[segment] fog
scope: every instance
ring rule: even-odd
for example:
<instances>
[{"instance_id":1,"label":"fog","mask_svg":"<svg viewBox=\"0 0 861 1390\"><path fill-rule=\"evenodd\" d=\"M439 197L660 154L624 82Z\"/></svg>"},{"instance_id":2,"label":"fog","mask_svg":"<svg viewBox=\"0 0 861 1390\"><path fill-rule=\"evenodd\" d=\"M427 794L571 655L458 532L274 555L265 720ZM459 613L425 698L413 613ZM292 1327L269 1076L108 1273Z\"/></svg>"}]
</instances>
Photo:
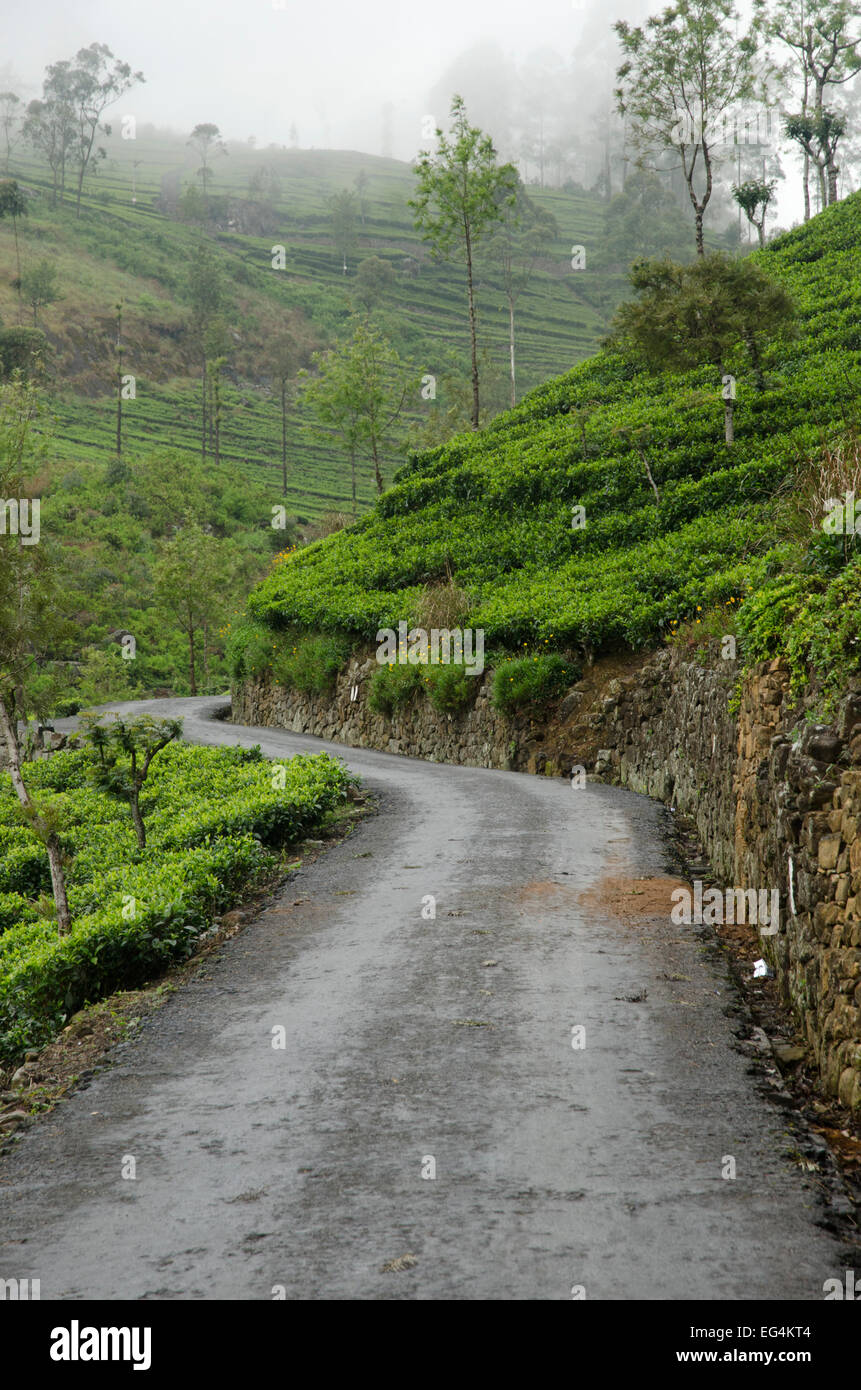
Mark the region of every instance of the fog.
<instances>
[{"instance_id":1,"label":"fog","mask_svg":"<svg viewBox=\"0 0 861 1390\"><path fill-rule=\"evenodd\" d=\"M46 0L23 8L19 0L0 0L4 44L0 54L0 86L28 99L40 95L45 66L97 40L146 76L107 117L126 116L184 136L201 121L214 123L228 142L346 150L410 160L428 143L432 126L445 126L452 94L464 96L471 121L491 133L502 158L515 160L527 180L594 188L607 150L607 178L600 188L603 196L620 191L634 158L614 110L613 91L620 53L612 25L620 18L636 24L665 7L657 0L534 0L438 0L424 5L395 0L332 0L315 6L287 0L137 0L117 5L113 0ZM783 142L757 157L718 156L724 168L724 212L713 205L709 222L725 221L729 181L777 175L779 183L769 225L792 226L802 215L799 151ZM861 149L857 135L861 82L837 89L837 102L851 100L855 112L842 150L841 197L857 188ZM742 26L751 12L752 0L741 0ZM541 148L540 163L531 162L530 144Z\"/></svg>"},{"instance_id":2,"label":"fog","mask_svg":"<svg viewBox=\"0 0 861 1390\"><path fill-rule=\"evenodd\" d=\"M555 0L436 0L426 4L384 0L359 5L353 0L331 0L319 5L283 0L134 0L119 4L112 0L44 0L37 6L22 6L19 0L0 0L3 40L0 64L4 84L28 97L39 95L44 66L94 41L107 43L116 55L145 73L146 85L135 89L125 105L139 120L184 130L204 120L216 123L228 139L286 143L294 123L300 145L352 149L409 159L421 144L421 118L430 113L442 124L447 110L431 110L427 102L449 65L472 44L493 42L506 59L519 65L535 50L552 48L565 63L578 56L578 86L584 96L593 85L609 95L614 68L612 22L619 17L637 21L652 9L646 0L615 0L610 8L596 0ZM393 104L388 119L382 114L385 103Z\"/></svg>"}]
</instances>

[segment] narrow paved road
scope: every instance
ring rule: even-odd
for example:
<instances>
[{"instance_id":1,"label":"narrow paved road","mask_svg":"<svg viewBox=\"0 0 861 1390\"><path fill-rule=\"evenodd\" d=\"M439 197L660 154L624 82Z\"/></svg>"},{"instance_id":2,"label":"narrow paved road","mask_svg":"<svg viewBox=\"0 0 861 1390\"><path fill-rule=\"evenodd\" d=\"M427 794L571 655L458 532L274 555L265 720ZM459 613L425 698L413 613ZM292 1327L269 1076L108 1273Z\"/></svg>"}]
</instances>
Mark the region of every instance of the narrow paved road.
<instances>
[{"instance_id":1,"label":"narrow paved road","mask_svg":"<svg viewBox=\"0 0 861 1390\"><path fill-rule=\"evenodd\" d=\"M606 874L659 875L668 870L661 807L618 789L420 762L272 730L237 728L208 718L217 700L151 701L146 708L185 716L187 737L200 743L259 743L268 756L323 748L345 758L380 798L380 813L302 872L285 894L118 1051L117 1062L28 1133L0 1165L0 1276L41 1278L42 1298L269 1299L280 1285L288 1298L441 1299L568 1299L579 1285L590 1299L821 1299L823 1280L842 1271L837 1243L817 1225L816 1189L787 1156L786 1122L748 1072L749 1060L733 1048L732 993L722 967L692 929L655 921L625 925L587 903ZM120 1177L125 1154L136 1157L136 1181ZM720 1177L726 1154L736 1161L735 1181ZM286 1028L286 1049L272 1048L272 1028ZM585 1026L585 1049L571 1047L573 1026ZM436 920L421 917L427 894L436 898Z\"/></svg>"}]
</instances>

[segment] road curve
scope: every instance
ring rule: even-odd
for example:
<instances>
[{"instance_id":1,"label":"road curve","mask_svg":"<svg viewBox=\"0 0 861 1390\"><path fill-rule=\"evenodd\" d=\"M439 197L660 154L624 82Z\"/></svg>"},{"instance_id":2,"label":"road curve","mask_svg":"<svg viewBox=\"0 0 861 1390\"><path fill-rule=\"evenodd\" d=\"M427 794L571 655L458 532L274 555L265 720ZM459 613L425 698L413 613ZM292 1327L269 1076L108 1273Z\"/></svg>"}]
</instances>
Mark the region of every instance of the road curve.
<instances>
[{"instance_id":1,"label":"road curve","mask_svg":"<svg viewBox=\"0 0 861 1390\"><path fill-rule=\"evenodd\" d=\"M27 1134L0 1163L0 1277L41 1279L41 1298L228 1299L569 1299L577 1287L590 1299L821 1299L823 1280L842 1272L839 1244L819 1226L816 1187L789 1158L785 1119L749 1073L749 1060L733 1047L733 993L722 964L693 929L654 920L626 926L588 903L604 874L651 876L667 872L666 811L644 797L596 784L574 792L564 780L422 762L277 731L214 722L214 700L166 700L122 707L184 716L186 738L199 743L258 743L269 757L322 748L343 758L379 796L380 811L291 882L287 891L115 1053L117 1060ZM136 1179L120 1176L126 1155L136 1159ZM574 1026L585 1027L585 1048L571 1047ZM428 894L436 900L436 920L421 917ZM735 1158L735 1180L721 1177L726 1155ZM286 1048L273 1048L273 1027L286 1029Z\"/></svg>"}]
</instances>

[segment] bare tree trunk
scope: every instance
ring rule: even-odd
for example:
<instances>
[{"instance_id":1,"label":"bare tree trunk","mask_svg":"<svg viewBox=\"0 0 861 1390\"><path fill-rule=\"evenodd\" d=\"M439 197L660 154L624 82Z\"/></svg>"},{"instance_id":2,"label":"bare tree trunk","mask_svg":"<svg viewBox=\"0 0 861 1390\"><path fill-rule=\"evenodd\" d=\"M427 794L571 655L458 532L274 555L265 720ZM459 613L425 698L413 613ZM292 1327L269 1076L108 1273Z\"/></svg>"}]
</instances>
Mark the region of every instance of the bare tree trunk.
<instances>
[{"instance_id":1,"label":"bare tree trunk","mask_svg":"<svg viewBox=\"0 0 861 1390\"><path fill-rule=\"evenodd\" d=\"M144 849L146 846L146 835L145 828L139 805L139 789L135 788L131 792L129 801L131 816L133 822L137 837L139 848Z\"/></svg>"},{"instance_id":2,"label":"bare tree trunk","mask_svg":"<svg viewBox=\"0 0 861 1390\"><path fill-rule=\"evenodd\" d=\"M748 354L754 373L757 389L761 393L765 390L766 384L762 366L761 357L755 333L750 327L746 326L744 330L744 338Z\"/></svg>"},{"instance_id":3,"label":"bare tree trunk","mask_svg":"<svg viewBox=\"0 0 861 1390\"><path fill-rule=\"evenodd\" d=\"M72 928L67 896L60 843L56 833L48 833L46 824L33 802L21 775L20 754L16 727L4 700L0 695L0 725L7 747L12 782L20 803L32 818L33 826L45 845L48 857L54 900L57 911L58 935L62 937L68 934Z\"/></svg>"},{"instance_id":4,"label":"bare tree trunk","mask_svg":"<svg viewBox=\"0 0 861 1390\"><path fill-rule=\"evenodd\" d=\"M21 267L17 220L17 215L13 212L12 216L13 220L13 229L16 258L17 288L18 314L18 323L21 324L22 304Z\"/></svg>"},{"instance_id":5,"label":"bare tree trunk","mask_svg":"<svg viewBox=\"0 0 861 1390\"><path fill-rule=\"evenodd\" d=\"M71 929L71 919L67 896L60 844L57 834L53 833L47 837L46 844L54 900L57 911L58 925L58 936L62 937L69 934Z\"/></svg>"},{"instance_id":6,"label":"bare tree trunk","mask_svg":"<svg viewBox=\"0 0 861 1390\"><path fill-rule=\"evenodd\" d=\"M202 433L201 440L202 444L201 453L202 463L206 461L206 441L207 419L207 368L206 359L204 353L202 365Z\"/></svg>"},{"instance_id":7,"label":"bare tree trunk","mask_svg":"<svg viewBox=\"0 0 861 1390\"><path fill-rule=\"evenodd\" d=\"M286 424L287 414L286 397L287 383L286 377L281 380L281 403L282 425L282 487L283 493L286 499L287 483L287 461Z\"/></svg>"},{"instance_id":8,"label":"bare tree trunk","mask_svg":"<svg viewBox=\"0 0 861 1390\"><path fill-rule=\"evenodd\" d=\"M196 684L194 627L190 625L188 630L189 648L189 666L190 694L194 696L198 694Z\"/></svg>"},{"instance_id":9,"label":"bare tree trunk","mask_svg":"<svg viewBox=\"0 0 861 1390\"><path fill-rule=\"evenodd\" d=\"M380 468L376 442L374 439L373 446L373 462L376 484L378 489L378 493L382 495L384 488L384 484Z\"/></svg>"},{"instance_id":10,"label":"bare tree trunk","mask_svg":"<svg viewBox=\"0 0 861 1390\"><path fill-rule=\"evenodd\" d=\"M637 445L637 451L642 462L650 484L654 493L656 501L656 505L660 507L660 497L659 492L651 471L646 454L642 447Z\"/></svg>"},{"instance_id":11,"label":"bare tree trunk","mask_svg":"<svg viewBox=\"0 0 861 1390\"><path fill-rule=\"evenodd\" d=\"M701 256L704 255L703 218L702 211L697 207L695 214L695 225L697 254Z\"/></svg>"},{"instance_id":12,"label":"bare tree trunk","mask_svg":"<svg viewBox=\"0 0 861 1390\"><path fill-rule=\"evenodd\" d=\"M480 409L479 396L479 378L477 360L477 331L474 297L471 240L467 228L466 241L468 296L471 349L472 391L473 398L472 427L477 430L479 426Z\"/></svg>"},{"instance_id":13,"label":"bare tree trunk","mask_svg":"<svg viewBox=\"0 0 861 1390\"><path fill-rule=\"evenodd\" d=\"M509 344L510 366L510 403L513 408L516 404L515 346L515 329L514 306L510 292L508 297L509 311Z\"/></svg>"},{"instance_id":14,"label":"bare tree trunk","mask_svg":"<svg viewBox=\"0 0 861 1390\"><path fill-rule=\"evenodd\" d=\"M116 448L117 458L120 459L122 454L122 374L120 370L118 377L117 410L116 433Z\"/></svg>"}]
</instances>

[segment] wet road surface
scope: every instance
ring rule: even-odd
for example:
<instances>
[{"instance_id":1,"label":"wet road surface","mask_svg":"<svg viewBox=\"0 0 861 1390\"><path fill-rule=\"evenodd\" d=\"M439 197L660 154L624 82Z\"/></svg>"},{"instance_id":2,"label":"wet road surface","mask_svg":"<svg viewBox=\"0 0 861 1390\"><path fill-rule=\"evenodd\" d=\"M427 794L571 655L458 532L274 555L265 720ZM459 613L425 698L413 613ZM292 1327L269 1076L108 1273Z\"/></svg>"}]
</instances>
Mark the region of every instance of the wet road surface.
<instances>
[{"instance_id":1,"label":"wet road surface","mask_svg":"<svg viewBox=\"0 0 861 1390\"><path fill-rule=\"evenodd\" d=\"M219 700L175 700L125 707L184 716L186 737L198 743L259 743L268 757L325 749L345 759L380 801L380 811L291 881L284 893L114 1053L117 1061L35 1127L0 1162L0 1278L40 1278L42 1298L228 1299L570 1299L576 1286L590 1299L822 1299L822 1281L842 1271L838 1242L818 1225L816 1186L790 1159L786 1118L749 1075L750 1060L734 1049L734 995L722 964L693 928L649 920L632 927L595 908L595 893L605 875L653 876L668 872L665 810L621 789L416 761L275 730L238 728L209 718ZM121 1177L126 1155L136 1158L136 1179ZM727 1155L735 1159L736 1179L722 1178ZM271 1045L281 1026L287 1047Z\"/></svg>"}]
</instances>

